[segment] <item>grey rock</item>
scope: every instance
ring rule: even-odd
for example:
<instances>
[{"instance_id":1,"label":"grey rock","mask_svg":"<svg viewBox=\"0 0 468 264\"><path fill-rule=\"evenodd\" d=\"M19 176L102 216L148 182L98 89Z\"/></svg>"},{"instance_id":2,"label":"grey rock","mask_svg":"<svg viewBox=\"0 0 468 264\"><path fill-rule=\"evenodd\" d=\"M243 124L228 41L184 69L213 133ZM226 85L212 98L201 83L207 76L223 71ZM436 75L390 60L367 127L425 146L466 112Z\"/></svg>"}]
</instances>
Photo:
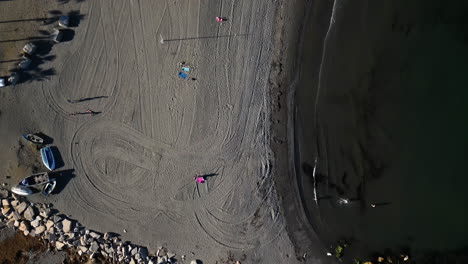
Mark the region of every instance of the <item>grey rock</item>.
<instances>
[{"instance_id":1,"label":"grey rock","mask_svg":"<svg viewBox=\"0 0 468 264\"><path fill-rule=\"evenodd\" d=\"M20 222L17 220L11 219L11 221L14 221L14 227L18 227L17 228L20 226Z\"/></svg>"},{"instance_id":2,"label":"grey rock","mask_svg":"<svg viewBox=\"0 0 468 264\"><path fill-rule=\"evenodd\" d=\"M49 233L45 235L45 239L49 240L49 242L53 242L56 241L56 235L52 233L53 234Z\"/></svg>"},{"instance_id":3,"label":"grey rock","mask_svg":"<svg viewBox=\"0 0 468 264\"><path fill-rule=\"evenodd\" d=\"M143 259L146 259L148 256L148 252L147 248L141 247L139 251L139 253Z\"/></svg>"},{"instance_id":4,"label":"grey rock","mask_svg":"<svg viewBox=\"0 0 468 264\"><path fill-rule=\"evenodd\" d=\"M20 203L16 208L16 210L19 214L23 214L23 213L26 209L27 208L27 204L24 202Z\"/></svg>"},{"instance_id":5,"label":"grey rock","mask_svg":"<svg viewBox=\"0 0 468 264\"><path fill-rule=\"evenodd\" d=\"M63 231L67 233L71 231L72 227L72 222L70 220L66 219L65 218L62 222L63 227Z\"/></svg>"},{"instance_id":6,"label":"grey rock","mask_svg":"<svg viewBox=\"0 0 468 264\"><path fill-rule=\"evenodd\" d=\"M79 246L80 245L80 241L78 240L72 240L71 244L72 244L74 248L75 246L75 248Z\"/></svg>"},{"instance_id":7,"label":"grey rock","mask_svg":"<svg viewBox=\"0 0 468 264\"><path fill-rule=\"evenodd\" d=\"M11 206L15 207L18 206L19 202L17 200L13 200L11 203Z\"/></svg>"},{"instance_id":8,"label":"grey rock","mask_svg":"<svg viewBox=\"0 0 468 264\"><path fill-rule=\"evenodd\" d=\"M129 263L130 264L136 264L136 262L132 257Z\"/></svg>"},{"instance_id":9,"label":"grey rock","mask_svg":"<svg viewBox=\"0 0 468 264\"><path fill-rule=\"evenodd\" d=\"M63 231L63 226L62 222L57 222L56 221L55 226L58 230Z\"/></svg>"},{"instance_id":10,"label":"grey rock","mask_svg":"<svg viewBox=\"0 0 468 264\"><path fill-rule=\"evenodd\" d=\"M167 256L170 260L171 259L175 257L176 255L176 254L169 252L168 251Z\"/></svg>"},{"instance_id":11,"label":"grey rock","mask_svg":"<svg viewBox=\"0 0 468 264\"><path fill-rule=\"evenodd\" d=\"M138 253L138 248L136 247L131 250L131 255L134 256Z\"/></svg>"},{"instance_id":12,"label":"grey rock","mask_svg":"<svg viewBox=\"0 0 468 264\"><path fill-rule=\"evenodd\" d=\"M9 191L5 189L0 189L0 198L5 199L3 198L8 198L9 196Z\"/></svg>"},{"instance_id":13,"label":"grey rock","mask_svg":"<svg viewBox=\"0 0 468 264\"><path fill-rule=\"evenodd\" d=\"M31 233L27 230L24 230L23 233L26 237L27 236Z\"/></svg>"},{"instance_id":14,"label":"grey rock","mask_svg":"<svg viewBox=\"0 0 468 264\"><path fill-rule=\"evenodd\" d=\"M99 251L99 246L97 242L93 242L91 245L90 250L93 252L97 252L98 249Z\"/></svg>"},{"instance_id":15,"label":"grey rock","mask_svg":"<svg viewBox=\"0 0 468 264\"><path fill-rule=\"evenodd\" d=\"M25 219L29 221L33 221L36 215L35 208L32 206L28 206L24 212L23 216L24 216Z\"/></svg>"},{"instance_id":16,"label":"grey rock","mask_svg":"<svg viewBox=\"0 0 468 264\"><path fill-rule=\"evenodd\" d=\"M58 216L59 215L54 215L53 219L54 223L58 223L58 222L62 221L62 217Z\"/></svg>"},{"instance_id":17,"label":"grey rock","mask_svg":"<svg viewBox=\"0 0 468 264\"><path fill-rule=\"evenodd\" d=\"M19 221L21 218L20 214L19 214L15 211L14 211L7 217L10 219L14 219L15 221Z\"/></svg>"}]
</instances>

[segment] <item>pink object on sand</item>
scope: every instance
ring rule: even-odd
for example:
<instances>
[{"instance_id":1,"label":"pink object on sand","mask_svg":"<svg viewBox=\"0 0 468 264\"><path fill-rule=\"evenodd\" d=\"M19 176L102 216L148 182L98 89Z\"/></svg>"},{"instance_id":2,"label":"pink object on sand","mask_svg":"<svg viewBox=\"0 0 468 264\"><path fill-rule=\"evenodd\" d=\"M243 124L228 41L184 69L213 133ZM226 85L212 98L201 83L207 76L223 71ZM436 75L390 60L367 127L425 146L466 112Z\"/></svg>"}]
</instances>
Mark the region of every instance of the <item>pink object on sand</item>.
<instances>
[{"instance_id":1,"label":"pink object on sand","mask_svg":"<svg viewBox=\"0 0 468 264\"><path fill-rule=\"evenodd\" d=\"M223 22L223 18L218 16L215 18L216 22Z\"/></svg>"},{"instance_id":2,"label":"pink object on sand","mask_svg":"<svg viewBox=\"0 0 468 264\"><path fill-rule=\"evenodd\" d=\"M205 182L204 178L200 176L196 176L195 180L196 180L197 183L204 183Z\"/></svg>"}]
</instances>

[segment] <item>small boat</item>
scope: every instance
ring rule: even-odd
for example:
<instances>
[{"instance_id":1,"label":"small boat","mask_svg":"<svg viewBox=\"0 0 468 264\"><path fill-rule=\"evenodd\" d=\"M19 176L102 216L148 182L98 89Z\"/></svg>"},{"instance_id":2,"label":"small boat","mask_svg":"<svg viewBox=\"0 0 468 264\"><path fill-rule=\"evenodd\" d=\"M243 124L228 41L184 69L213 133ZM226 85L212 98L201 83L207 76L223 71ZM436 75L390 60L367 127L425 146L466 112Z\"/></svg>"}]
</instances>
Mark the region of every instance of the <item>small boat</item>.
<instances>
[{"instance_id":1,"label":"small boat","mask_svg":"<svg viewBox=\"0 0 468 264\"><path fill-rule=\"evenodd\" d=\"M50 177L48 172L44 172L40 173L34 174L23 179L18 183L18 186L28 187L32 187L42 185L47 183L51 181Z\"/></svg>"},{"instance_id":2,"label":"small boat","mask_svg":"<svg viewBox=\"0 0 468 264\"><path fill-rule=\"evenodd\" d=\"M46 196L46 197L50 195L50 194L54 189L56 185L56 181L57 180L53 179L51 180L47 183L44 186L42 190L42 195Z\"/></svg>"},{"instance_id":3,"label":"small boat","mask_svg":"<svg viewBox=\"0 0 468 264\"><path fill-rule=\"evenodd\" d=\"M50 170L54 170L56 165L53 153L51 147L45 147L40 149L42 160L45 166Z\"/></svg>"},{"instance_id":4,"label":"small boat","mask_svg":"<svg viewBox=\"0 0 468 264\"><path fill-rule=\"evenodd\" d=\"M38 144L43 144L45 140L40 137L34 134L25 134L21 135L27 140L33 143Z\"/></svg>"},{"instance_id":5,"label":"small boat","mask_svg":"<svg viewBox=\"0 0 468 264\"><path fill-rule=\"evenodd\" d=\"M21 185L16 185L11 188L11 191L16 194L24 196L30 195L34 192L29 188Z\"/></svg>"}]
</instances>

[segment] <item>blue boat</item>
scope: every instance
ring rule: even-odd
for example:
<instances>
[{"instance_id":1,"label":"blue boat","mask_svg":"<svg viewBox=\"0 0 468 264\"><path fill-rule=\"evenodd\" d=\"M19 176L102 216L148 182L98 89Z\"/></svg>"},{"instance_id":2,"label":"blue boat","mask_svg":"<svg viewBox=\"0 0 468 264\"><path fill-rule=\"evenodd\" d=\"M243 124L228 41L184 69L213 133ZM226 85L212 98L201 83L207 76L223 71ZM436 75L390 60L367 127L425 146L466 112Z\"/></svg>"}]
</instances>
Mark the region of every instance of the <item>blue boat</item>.
<instances>
[{"instance_id":1,"label":"blue boat","mask_svg":"<svg viewBox=\"0 0 468 264\"><path fill-rule=\"evenodd\" d=\"M55 169L56 165L53 153L51 147L45 147L41 149L40 150L42 160L45 166L51 171Z\"/></svg>"}]
</instances>

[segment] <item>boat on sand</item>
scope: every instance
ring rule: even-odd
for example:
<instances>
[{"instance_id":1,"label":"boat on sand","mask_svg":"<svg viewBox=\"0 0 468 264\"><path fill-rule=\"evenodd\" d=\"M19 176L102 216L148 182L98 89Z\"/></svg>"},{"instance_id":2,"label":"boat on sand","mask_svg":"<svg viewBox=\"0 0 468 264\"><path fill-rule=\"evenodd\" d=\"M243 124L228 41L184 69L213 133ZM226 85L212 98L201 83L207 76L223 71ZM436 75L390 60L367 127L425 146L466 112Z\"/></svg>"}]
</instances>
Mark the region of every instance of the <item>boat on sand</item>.
<instances>
[{"instance_id":1,"label":"boat on sand","mask_svg":"<svg viewBox=\"0 0 468 264\"><path fill-rule=\"evenodd\" d=\"M21 136L27 140L35 144L43 144L45 140L40 137L34 134L24 134Z\"/></svg>"},{"instance_id":2,"label":"boat on sand","mask_svg":"<svg viewBox=\"0 0 468 264\"><path fill-rule=\"evenodd\" d=\"M51 147L43 147L45 148L41 148L40 151L43 163L49 170L53 171L56 167L55 159Z\"/></svg>"},{"instance_id":3,"label":"boat on sand","mask_svg":"<svg viewBox=\"0 0 468 264\"><path fill-rule=\"evenodd\" d=\"M23 179L18 183L19 186L30 187L32 187L42 185L47 183L51 181L50 177L48 172L44 172L40 173L34 174Z\"/></svg>"},{"instance_id":4,"label":"boat on sand","mask_svg":"<svg viewBox=\"0 0 468 264\"><path fill-rule=\"evenodd\" d=\"M50 195L50 194L54 189L56 185L56 181L57 180L53 179L51 180L47 183L44 186L42 190L42 195L46 196L46 197Z\"/></svg>"}]
</instances>

